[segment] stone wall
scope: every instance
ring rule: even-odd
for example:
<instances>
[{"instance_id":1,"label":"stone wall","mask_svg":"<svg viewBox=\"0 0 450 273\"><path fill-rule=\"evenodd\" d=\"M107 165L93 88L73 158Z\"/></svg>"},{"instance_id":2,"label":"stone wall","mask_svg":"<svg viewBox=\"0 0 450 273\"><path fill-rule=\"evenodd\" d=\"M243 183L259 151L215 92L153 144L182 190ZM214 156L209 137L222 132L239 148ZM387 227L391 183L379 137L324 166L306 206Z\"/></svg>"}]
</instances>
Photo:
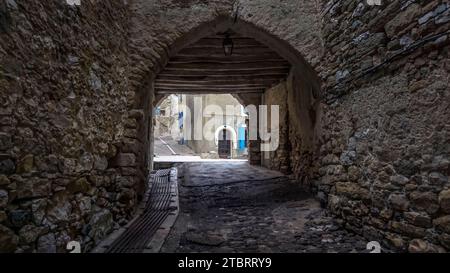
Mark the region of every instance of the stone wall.
<instances>
[{"instance_id":1,"label":"stone wall","mask_svg":"<svg viewBox=\"0 0 450 273\"><path fill-rule=\"evenodd\" d=\"M124 1L83 1L82 6L69 6L63 1L2 1L0 5L1 21L0 35L0 252L26 252L35 251L46 252L65 251L66 241L77 240L83 242L83 249L88 249L114 227L114 223L123 223L130 217L137 201L133 181L129 179L127 170L116 168L114 160L121 141L136 124L127 119L128 73L128 30L129 13ZM132 157L122 157L120 163L134 164Z\"/></svg>"},{"instance_id":2,"label":"stone wall","mask_svg":"<svg viewBox=\"0 0 450 273\"><path fill-rule=\"evenodd\" d=\"M319 161L320 167L315 185L319 193L333 213L342 219L342 224L370 239L376 239L402 251L443 251L442 247L450 248L449 182L450 166L449 123L449 47L450 11L448 1L387 1L380 7L366 5L363 1L328 1L323 12L323 31L326 53L323 58L321 73L326 95L320 141Z\"/></svg>"},{"instance_id":3,"label":"stone wall","mask_svg":"<svg viewBox=\"0 0 450 273\"><path fill-rule=\"evenodd\" d=\"M274 151L264 151L262 154L262 165L267 168L279 171L286 174L291 174L290 157L291 151L289 137L289 114L287 98L288 91L286 82L283 82L265 92L263 96L263 100L262 104L268 106L268 112L267 124L269 132L274 132L271 122L271 105L279 105L279 129L278 127L279 137L278 148Z\"/></svg>"},{"instance_id":4,"label":"stone wall","mask_svg":"<svg viewBox=\"0 0 450 273\"><path fill-rule=\"evenodd\" d=\"M320 136L320 132L316 132L315 127L319 127L316 120L320 113L321 109L318 103L319 100L314 98L311 85L308 81L302 80L298 70L293 69L287 78L286 81L270 89L265 92L263 104L267 105L270 109L270 105L278 105L280 110L280 125L279 132L280 144L278 150L271 152L264 152L262 162L264 166L271 169L278 170L286 174L293 174L293 178L306 189L310 190L314 172L313 170L314 166L315 152L317 149L316 137Z\"/></svg>"}]
</instances>

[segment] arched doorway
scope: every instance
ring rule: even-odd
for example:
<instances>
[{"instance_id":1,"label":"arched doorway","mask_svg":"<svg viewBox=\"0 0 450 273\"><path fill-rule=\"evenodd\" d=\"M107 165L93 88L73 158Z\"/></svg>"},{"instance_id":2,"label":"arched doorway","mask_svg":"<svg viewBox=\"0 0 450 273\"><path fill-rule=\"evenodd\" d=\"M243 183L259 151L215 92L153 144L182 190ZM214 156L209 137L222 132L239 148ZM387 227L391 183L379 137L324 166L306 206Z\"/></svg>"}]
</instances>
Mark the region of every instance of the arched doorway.
<instances>
[{"instance_id":1,"label":"arched doorway","mask_svg":"<svg viewBox=\"0 0 450 273\"><path fill-rule=\"evenodd\" d=\"M236 150L237 148L238 143L236 130L230 126L225 125L216 129L215 136L215 142L217 147L219 158L224 159L228 159L232 157L233 155L233 150Z\"/></svg>"},{"instance_id":2,"label":"arched doorway","mask_svg":"<svg viewBox=\"0 0 450 273\"><path fill-rule=\"evenodd\" d=\"M311 142L314 127L311 116L314 98L318 98L320 87L318 78L313 69L290 44L243 20L235 20L225 16L220 16L211 22L202 24L175 41L168 49L169 57L161 61L162 64L153 78L151 87L154 92L154 100L157 101L171 93L195 94L216 93L220 94L229 93L238 99L244 106L253 105L257 107L262 104L262 94L268 89L286 79L291 74L295 74L295 80L302 83L302 95L295 94L292 100L300 103L295 115L304 117L300 126L307 136L303 143L305 147ZM260 165L262 160L260 148L261 143L259 139L254 140L250 139L248 143L248 155L250 164ZM231 38L234 46L233 53L229 55L224 54L223 42L226 37Z\"/></svg>"},{"instance_id":3,"label":"arched doorway","mask_svg":"<svg viewBox=\"0 0 450 273\"><path fill-rule=\"evenodd\" d=\"M219 158L223 159L227 159L231 158L232 154L232 150L231 148L232 144L231 135L230 131L224 128L220 131L218 139L218 152Z\"/></svg>"},{"instance_id":4,"label":"arched doorway","mask_svg":"<svg viewBox=\"0 0 450 273\"><path fill-rule=\"evenodd\" d=\"M181 34L179 33L169 41L164 42L164 52L160 52L156 58L147 58L144 62L149 66L142 70L146 75L135 75L141 84L136 90L130 110L139 127L133 131L137 134L120 150L119 155L132 153L136 156L135 166L143 187L149 172L153 168L154 141L152 120L153 116L152 107L168 94L180 93L191 94L211 93L232 94L245 107L251 105L258 107L263 104L262 96L266 90L287 79L291 79L291 90L288 100L290 104L289 117L293 119L294 130L300 134L296 143L298 150L295 156L303 158L302 163L298 165L297 173L304 177L309 175L308 167L312 161L311 157L302 157L303 154L312 154L314 150L316 130L320 129L315 120L320 121L318 108L321 97L321 86L320 81L313 67L306 61L298 50L290 43L252 23L235 17L220 15L210 21L203 21ZM249 164L262 165L261 140L259 136L254 140L249 137L247 150ZM236 38L235 49L229 59L224 59L222 44L223 36L227 32L232 33L231 38ZM202 55L211 48L216 54ZM252 124L248 124L248 132L251 136Z\"/></svg>"}]
</instances>

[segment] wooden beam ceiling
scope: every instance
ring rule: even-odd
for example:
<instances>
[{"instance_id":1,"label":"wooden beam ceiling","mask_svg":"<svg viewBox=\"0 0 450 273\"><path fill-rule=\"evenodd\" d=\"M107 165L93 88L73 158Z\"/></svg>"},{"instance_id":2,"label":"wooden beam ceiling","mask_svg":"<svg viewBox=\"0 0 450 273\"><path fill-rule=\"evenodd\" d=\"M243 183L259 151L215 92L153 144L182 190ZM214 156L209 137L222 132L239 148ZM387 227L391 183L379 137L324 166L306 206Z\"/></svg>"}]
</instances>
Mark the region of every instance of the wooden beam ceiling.
<instances>
[{"instance_id":1,"label":"wooden beam ceiling","mask_svg":"<svg viewBox=\"0 0 450 273\"><path fill-rule=\"evenodd\" d=\"M234 48L232 56L225 56L223 50L223 35L215 35L201 39L195 43L181 50L177 55L170 59L166 67L157 77L155 83L156 94L178 94L182 93L195 94L226 93L260 93L286 78L290 69L290 64L279 56L272 50L254 39L232 34Z\"/></svg>"}]
</instances>

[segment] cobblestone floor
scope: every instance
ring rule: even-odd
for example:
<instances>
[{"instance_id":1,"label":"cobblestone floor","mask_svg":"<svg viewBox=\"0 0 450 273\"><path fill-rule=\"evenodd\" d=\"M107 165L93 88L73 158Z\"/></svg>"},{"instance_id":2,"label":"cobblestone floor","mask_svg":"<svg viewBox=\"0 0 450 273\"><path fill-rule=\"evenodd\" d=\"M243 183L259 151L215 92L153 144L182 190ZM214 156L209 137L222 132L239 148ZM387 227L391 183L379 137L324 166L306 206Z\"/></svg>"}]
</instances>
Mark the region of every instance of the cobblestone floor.
<instances>
[{"instance_id":1,"label":"cobblestone floor","mask_svg":"<svg viewBox=\"0 0 450 273\"><path fill-rule=\"evenodd\" d=\"M246 163L189 163L179 167L179 184L181 213L175 225L160 252L315 252L367 252L366 247L367 241L361 237L341 229L335 222L333 218L326 215L326 211L320 208L319 204L282 174L257 167L251 166Z\"/></svg>"}]
</instances>

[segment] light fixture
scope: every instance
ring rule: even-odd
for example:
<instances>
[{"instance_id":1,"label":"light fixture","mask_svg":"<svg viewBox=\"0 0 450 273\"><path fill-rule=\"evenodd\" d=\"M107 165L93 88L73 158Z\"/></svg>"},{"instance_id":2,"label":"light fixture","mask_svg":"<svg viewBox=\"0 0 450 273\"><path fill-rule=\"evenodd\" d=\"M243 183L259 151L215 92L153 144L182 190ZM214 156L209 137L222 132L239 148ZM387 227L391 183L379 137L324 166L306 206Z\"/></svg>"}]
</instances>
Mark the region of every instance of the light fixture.
<instances>
[{"instance_id":1,"label":"light fixture","mask_svg":"<svg viewBox=\"0 0 450 273\"><path fill-rule=\"evenodd\" d=\"M223 41L223 48L225 56L231 56L233 53L234 46L233 41L230 36L230 34L231 33L227 32L225 33L225 37Z\"/></svg>"}]
</instances>

